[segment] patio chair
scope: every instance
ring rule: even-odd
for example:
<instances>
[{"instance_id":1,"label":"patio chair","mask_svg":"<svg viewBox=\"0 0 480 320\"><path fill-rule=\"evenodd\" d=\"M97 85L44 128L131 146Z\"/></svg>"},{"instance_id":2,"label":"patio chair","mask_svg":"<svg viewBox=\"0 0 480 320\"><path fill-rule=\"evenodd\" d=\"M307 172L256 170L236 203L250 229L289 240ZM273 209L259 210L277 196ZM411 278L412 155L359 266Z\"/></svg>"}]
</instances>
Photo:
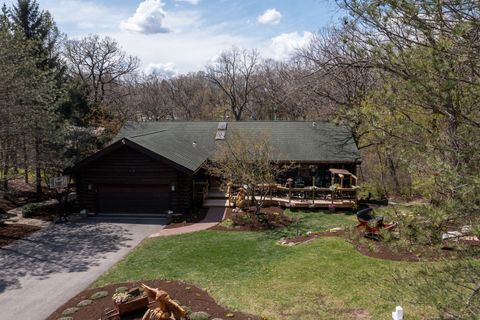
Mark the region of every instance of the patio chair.
<instances>
[{"instance_id":1,"label":"patio chair","mask_svg":"<svg viewBox=\"0 0 480 320\"><path fill-rule=\"evenodd\" d=\"M300 177L296 178L296 179L294 183L295 183L295 188L303 188L305 187L305 183L303 179Z\"/></svg>"},{"instance_id":2,"label":"patio chair","mask_svg":"<svg viewBox=\"0 0 480 320\"><path fill-rule=\"evenodd\" d=\"M389 223L391 224L384 223L384 216L374 216L372 213L373 209L367 207L357 212L356 214L358 222L359 222L356 227L358 229L365 229L365 236L376 240L380 240L379 233L381 229L390 230L396 227L397 223Z\"/></svg>"}]
</instances>

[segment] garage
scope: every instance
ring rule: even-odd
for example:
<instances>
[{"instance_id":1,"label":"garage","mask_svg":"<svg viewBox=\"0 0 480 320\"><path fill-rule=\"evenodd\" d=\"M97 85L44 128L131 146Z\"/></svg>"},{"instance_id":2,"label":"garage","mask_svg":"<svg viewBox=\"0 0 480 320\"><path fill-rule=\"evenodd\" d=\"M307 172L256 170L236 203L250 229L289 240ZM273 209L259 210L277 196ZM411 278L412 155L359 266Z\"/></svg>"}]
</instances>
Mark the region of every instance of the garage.
<instances>
[{"instance_id":1,"label":"garage","mask_svg":"<svg viewBox=\"0 0 480 320\"><path fill-rule=\"evenodd\" d=\"M170 189L168 185L144 185L110 184L98 185L98 208L100 213L166 213L170 208Z\"/></svg>"}]
</instances>

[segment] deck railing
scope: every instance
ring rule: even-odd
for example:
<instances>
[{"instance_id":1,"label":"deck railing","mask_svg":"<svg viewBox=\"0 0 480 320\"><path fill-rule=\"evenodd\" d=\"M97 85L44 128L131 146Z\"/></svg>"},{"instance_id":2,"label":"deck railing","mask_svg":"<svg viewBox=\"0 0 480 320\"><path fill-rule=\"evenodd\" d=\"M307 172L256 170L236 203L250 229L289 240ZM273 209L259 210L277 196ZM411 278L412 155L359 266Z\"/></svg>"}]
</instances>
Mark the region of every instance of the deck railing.
<instances>
[{"instance_id":1,"label":"deck railing","mask_svg":"<svg viewBox=\"0 0 480 320\"><path fill-rule=\"evenodd\" d=\"M332 189L313 186L300 188L285 186L278 184L260 184L255 186L257 191L255 195L259 196L262 192L265 201L272 203L289 206L308 206L312 207L319 206L326 206L330 204L335 205L347 206L352 206L357 203L358 187L346 188L338 188ZM231 205L235 203L236 197L239 191L242 186L229 184L227 192L228 200L228 204Z\"/></svg>"}]
</instances>

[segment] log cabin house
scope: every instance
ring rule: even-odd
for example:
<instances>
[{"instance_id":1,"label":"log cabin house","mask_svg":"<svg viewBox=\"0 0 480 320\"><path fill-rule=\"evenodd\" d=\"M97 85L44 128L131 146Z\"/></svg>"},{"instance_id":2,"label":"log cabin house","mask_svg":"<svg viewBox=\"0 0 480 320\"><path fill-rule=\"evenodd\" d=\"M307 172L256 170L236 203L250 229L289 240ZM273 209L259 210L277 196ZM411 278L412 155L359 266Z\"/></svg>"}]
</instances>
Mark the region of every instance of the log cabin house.
<instances>
[{"instance_id":1,"label":"log cabin house","mask_svg":"<svg viewBox=\"0 0 480 320\"><path fill-rule=\"evenodd\" d=\"M326 122L298 121L251 121L229 122L197 121L163 121L142 123L127 123L108 146L75 165L69 173L74 177L80 207L96 213L164 213L168 211L187 213L194 205L215 206L232 205L235 194L233 188L226 193L219 190L219 179L208 175L204 166L214 154L218 145L227 141L231 130L241 133L256 134L267 133L274 148L279 150L282 158L275 161L293 162L297 164L295 169L282 176L274 185L268 201L275 205L307 207L326 207L330 205L341 207L350 207L355 204L357 195L356 176L357 167L361 162L359 152L349 129Z\"/></svg>"}]
</instances>

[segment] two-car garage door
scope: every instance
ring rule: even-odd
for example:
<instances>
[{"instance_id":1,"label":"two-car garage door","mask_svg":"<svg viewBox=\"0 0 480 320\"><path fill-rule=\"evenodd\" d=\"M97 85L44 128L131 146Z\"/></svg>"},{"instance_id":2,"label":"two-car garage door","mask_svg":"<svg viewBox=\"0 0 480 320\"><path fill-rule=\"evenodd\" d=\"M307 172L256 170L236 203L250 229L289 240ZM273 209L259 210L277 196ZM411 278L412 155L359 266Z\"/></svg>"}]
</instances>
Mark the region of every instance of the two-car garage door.
<instances>
[{"instance_id":1,"label":"two-car garage door","mask_svg":"<svg viewBox=\"0 0 480 320\"><path fill-rule=\"evenodd\" d=\"M170 208L170 191L168 185L98 185L98 204L100 213L164 213Z\"/></svg>"}]
</instances>

